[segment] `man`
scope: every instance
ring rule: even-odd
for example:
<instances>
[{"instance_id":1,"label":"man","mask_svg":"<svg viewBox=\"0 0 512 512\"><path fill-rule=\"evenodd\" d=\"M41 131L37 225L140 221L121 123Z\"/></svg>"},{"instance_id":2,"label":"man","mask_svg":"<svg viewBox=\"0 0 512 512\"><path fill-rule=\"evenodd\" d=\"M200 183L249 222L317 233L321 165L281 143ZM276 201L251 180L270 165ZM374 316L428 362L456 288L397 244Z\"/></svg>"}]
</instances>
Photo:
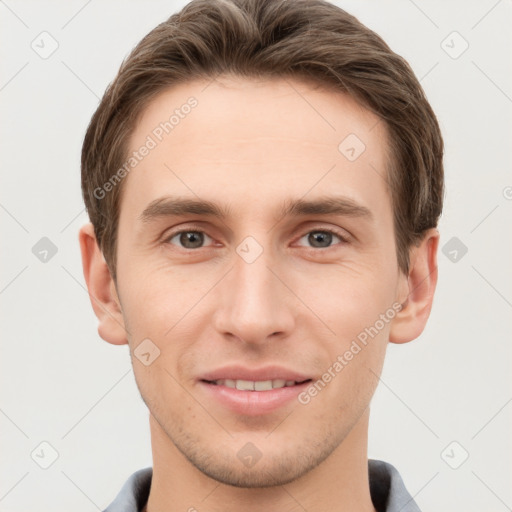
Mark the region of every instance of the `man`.
<instances>
[{"instance_id":1,"label":"man","mask_svg":"<svg viewBox=\"0 0 512 512\"><path fill-rule=\"evenodd\" d=\"M87 131L82 152L82 190L91 222L79 230L84 272L101 338L113 344L128 344L137 385L150 413L153 465L132 475L107 511L319 511L419 511L396 469L388 463L367 459L369 405L378 382L388 342L404 343L419 337L429 316L437 279L438 222L443 196L442 140L436 119L411 68L371 31L341 9L323 1L241 0L217 1L195 0L147 35L131 53L103 97Z\"/></svg>"}]
</instances>

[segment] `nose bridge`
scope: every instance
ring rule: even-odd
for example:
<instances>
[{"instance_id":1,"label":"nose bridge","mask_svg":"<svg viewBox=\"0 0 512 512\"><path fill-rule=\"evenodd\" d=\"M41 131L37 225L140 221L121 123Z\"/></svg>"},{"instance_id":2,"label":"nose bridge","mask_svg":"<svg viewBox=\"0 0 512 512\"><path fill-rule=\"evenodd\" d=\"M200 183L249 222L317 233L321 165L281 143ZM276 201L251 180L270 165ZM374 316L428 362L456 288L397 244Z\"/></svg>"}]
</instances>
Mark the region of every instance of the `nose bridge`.
<instances>
[{"instance_id":1,"label":"nose bridge","mask_svg":"<svg viewBox=\"0 0 512 512\"><path fill-rule=\"evenodd\" d=\"M289 308L290 301L285 298L286 289L269 268L274 267L274 260L270 251L265 248L249 236L237 246L232 258L232 268L221 284L220 295L220 303L216 312L217 318L217 329L224 334L229 333L247 342L256 343L264 341L271 335L275 333L287 333L291 329L293 316Z\"/></svg>"}]
</instances>

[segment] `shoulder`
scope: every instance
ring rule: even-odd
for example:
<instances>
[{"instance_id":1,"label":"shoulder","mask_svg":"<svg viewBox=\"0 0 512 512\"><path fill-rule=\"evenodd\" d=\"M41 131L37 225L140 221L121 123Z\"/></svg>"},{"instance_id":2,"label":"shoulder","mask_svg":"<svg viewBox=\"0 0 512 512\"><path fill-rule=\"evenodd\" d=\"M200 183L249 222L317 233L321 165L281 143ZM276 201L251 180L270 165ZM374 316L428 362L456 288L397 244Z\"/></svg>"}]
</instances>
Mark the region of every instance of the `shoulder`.
<instances>
[{"instance_id":1,"label":"shoulder","mask_svg":"<svg viewBox=\"0 0 512 512\"><path fill-rule=\"evenodd\" d=\"M152 468L148 467L137 471L130 476L112 503L107 508L104 512L140 512L146 504L149 494L152 476Z\"/></svg>"},{"instance_id":2,"label":"shoulder","mask_svg":"<svg viewBox=\"0 0 512 512\"><path fill-rule=\"evenodd\" d=\"M378 512L421 512L414 500L407 490L401 476L396 468L389 463L382 461L369 458L368 462L370 491L372 500Z\"/></svg>"}]
</instances>

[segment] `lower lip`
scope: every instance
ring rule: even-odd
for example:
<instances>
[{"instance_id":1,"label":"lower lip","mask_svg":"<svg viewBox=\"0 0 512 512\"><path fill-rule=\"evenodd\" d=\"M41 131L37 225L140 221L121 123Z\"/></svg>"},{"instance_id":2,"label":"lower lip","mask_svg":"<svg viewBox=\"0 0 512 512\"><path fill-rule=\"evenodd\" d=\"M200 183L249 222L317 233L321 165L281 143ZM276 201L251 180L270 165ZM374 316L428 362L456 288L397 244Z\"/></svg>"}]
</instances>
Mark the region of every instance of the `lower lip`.
<instances>
[{"instance_id":1,"label":"lower lip","mask_svg":"<svg viewBox=\"0 0 512 512\"><path fill-rule=\"evenodd\" d=\"M265 391L247 391L231 388L221 385L212 384L204 381L199 381L199 383L206 393L212 397L225 407L233 412L241 415L254 416L270 413L276 410L297 398L297 395L310 385L312 381L309 381L291 386Z\"/></svg>"}]
</instances>

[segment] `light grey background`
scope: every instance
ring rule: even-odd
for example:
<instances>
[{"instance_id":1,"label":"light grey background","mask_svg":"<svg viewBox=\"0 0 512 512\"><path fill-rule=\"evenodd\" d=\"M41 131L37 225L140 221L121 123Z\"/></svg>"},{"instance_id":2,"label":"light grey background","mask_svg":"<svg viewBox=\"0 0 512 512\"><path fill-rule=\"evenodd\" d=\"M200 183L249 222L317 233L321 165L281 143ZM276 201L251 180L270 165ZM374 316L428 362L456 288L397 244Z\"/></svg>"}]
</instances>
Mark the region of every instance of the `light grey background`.
<instances>
[{"instance_id":1,"label":"light grey background","mask_svg":"<svg viewBox=\"0 0 512 512\"><path fill-rule=\"evenodd\" d=\"M143 35L187 2L159 1L71 1L67 2L0 0L0 53L1 165L0 214L2 250L0 277L1 345L0 432L0 511L73 510L77 512L104 510L131 472L151 464L148 413L135 386L127 346L113 347L99 338L82 273L77 232L86 219L80 191L79 155L84 132L98 101L125 56ZM442 247L455 237L467 247L467 255L450 246L439 254L439 285L429 325L418 340L401 346L390 345L381 383L373 400L368 456L389 461L401 471L407 487L423 511L511 511L512 397L511 374L512 247L510 225L512 213L511 137L512 115L511 45L512 7L511 0L451 1L349 1L337 2L383 36L390 46L411 63L438 115L445 138L447 196L440 228ZM59 251L44 264L32 253L32 247L43 237L48 237ZM59 44L57 50L45 60L39 54L54 45L44 30ZM58 452L58 458L47 470L39 466L52 462L52 448Z\"/></svg>"}]
</instances>

